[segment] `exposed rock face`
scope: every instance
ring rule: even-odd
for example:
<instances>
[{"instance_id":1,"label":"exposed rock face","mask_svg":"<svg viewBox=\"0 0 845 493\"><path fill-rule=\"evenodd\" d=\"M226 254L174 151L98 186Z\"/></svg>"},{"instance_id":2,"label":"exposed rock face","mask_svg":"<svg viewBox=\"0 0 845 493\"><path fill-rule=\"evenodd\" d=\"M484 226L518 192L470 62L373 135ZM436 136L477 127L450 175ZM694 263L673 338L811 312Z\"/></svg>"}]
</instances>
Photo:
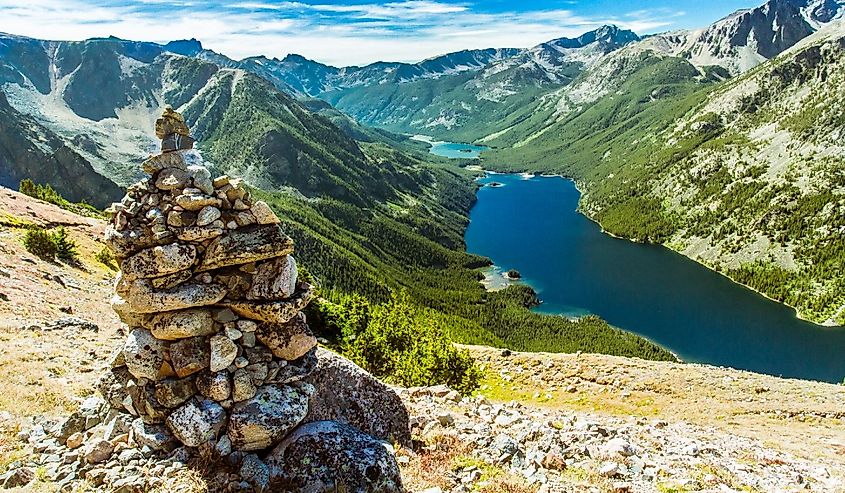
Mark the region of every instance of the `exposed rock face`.
<instances>
[{"instance_id":1,"label":"exposed rock face","mask_svg":"<svg viewBox=\"0 0 845 493\"><path fill-rule=\"evenodd\" d=\"M407 443L407 415L394 408L390 391L353 365L309 379L319 365L316 340L301 312L314 296L314 288L298 280L292 240L280 230L280 221L265 202L254 203L239 180L226 177L213 178L206 168L188 162L187 153L178 147L189 140L187 127L179 114L168 109L155 127L165 150L177 149L149 159L142 165L151 177L130 187L122 203L112 205L113 221L107 231L107 241L121 265L111 306L130 327L125 344L99 386L112 412L124 413L135 446L166 453L182 445L185 459L212 451L242 476L242 480L261 492L270 484L270 468L260 458L290 435L298 437L287 446L302 458L282 459L272 470L306 488L335 479L345 484L390 491L401 489L394 457L374 437L339 423L327 423L296 432L309 415L351 423L384 438L394 437ZM110 440L86 448L85 459L93 465L110 459ZM68 420L65 438L85 430L85 419ZM354 461L336 478L329 472L339 461ZM330 454L335 462L320 462L312 473L307 461ZM324 431L326 441L307 453L301 447L321 440ZM120 448L121 457L141 452ZM386 411L388 418L377 419Z\"/></svg>"},{"instance_id":2,"label":"exposed rock face","mask_svg":"<svg viewBox=\"0 0 845 493\"><path fill-rule=\"evenodd\" d=\"M320 348L317 352L318 364L317 369L305 380L318 390L312 395L308 416L305 421L320 421L329 420L343 422L380 439L410 447L411 439L408 412L398 395L386 385L347 359L331 351Z\"/></svg>"}]
</instances>

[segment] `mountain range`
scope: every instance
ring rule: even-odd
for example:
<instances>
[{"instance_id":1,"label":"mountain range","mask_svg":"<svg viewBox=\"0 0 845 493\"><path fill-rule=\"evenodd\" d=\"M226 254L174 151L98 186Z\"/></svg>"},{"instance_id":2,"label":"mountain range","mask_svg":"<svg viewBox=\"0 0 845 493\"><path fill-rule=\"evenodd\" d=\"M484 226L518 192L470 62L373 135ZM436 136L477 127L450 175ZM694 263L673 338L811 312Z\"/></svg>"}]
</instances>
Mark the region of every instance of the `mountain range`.
<instances>
[{"instance_id":1,"label":"mountain range","mask_svg":"<svg viewBox=\"0 0 845 493\"><path fill-rule=\"evenodd\" d=\"M197 39L161 44L106 38L67 43L0 34L0 184L14 186L24 177L54 185L69 198L103 206L139 176L138 159L156 149L150 129L166 103L183 112L198 140L198 153L218 172L240 175L288 210L299 241L317 247L316 238L327 239L346 264L334 266L326 251L310 253L314 272L347 291L363 283L367 292L383 296L388 286L409 288L425 306L440 307L446 316L459 315L487 338L506 338L503 321L471 316L430 292L434 279L424 288L409 267L452 271L462 297L477 301L488 296L476 291L473 269L485 261L463 253L462 233L475 188L472 173L429 156L404 134L424 134L437 139L483 143L491 148L481 161L489 169L563 174L576 180L583 193L581 209L615 235L663 244L797 308L803 317L825 324L845 324L845 261L842 141L843 128L843 0L771 0L761 6L737 12L701 29L642 36L615 26L605 26L576 38L560 38L529 48L467 50L413 63L380 62L362 67L331 67L293 54L281 59L258 57L236 60L203 48ZM522 292L507 300L529 303ZM423 266L411 253L427 256Z\"/></svg>"}]
</instances>

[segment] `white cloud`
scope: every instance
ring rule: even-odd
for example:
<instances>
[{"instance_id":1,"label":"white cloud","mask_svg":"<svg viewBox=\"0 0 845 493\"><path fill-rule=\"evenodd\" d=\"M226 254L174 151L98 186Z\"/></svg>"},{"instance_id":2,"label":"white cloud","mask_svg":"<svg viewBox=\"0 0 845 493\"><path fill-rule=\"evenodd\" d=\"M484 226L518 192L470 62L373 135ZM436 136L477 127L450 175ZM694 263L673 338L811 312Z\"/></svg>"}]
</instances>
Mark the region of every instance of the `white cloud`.
<instances>
[{"instance_id":1,"label":"white cloud","mask_svg":"<svg viewBox=\"0 0 845 493\"><path fill-rule=\"evenodd\" d=\"M113 35L128 39L161 42L193 37L201 40L206 47L235 58L257 55L278 56L294 53L335 65L364 64L379 60L402 61L417 61L436 55L463 49L494 47L528 47L553 38L579 35L600 25L613 23L640 33L671 27L681 13L669 11L637 11L620 17L588 18L565 9L553 9L493 14L478 12L471 3L448 3L430 0L413 0L349 5L262 0L233 3L195 2L188 0L155 0L144 5L103 0L31 0L25 4L19 0L0 0L0 29L7 32L39 38L76 40Z\"/></svg>"}]
</instances>

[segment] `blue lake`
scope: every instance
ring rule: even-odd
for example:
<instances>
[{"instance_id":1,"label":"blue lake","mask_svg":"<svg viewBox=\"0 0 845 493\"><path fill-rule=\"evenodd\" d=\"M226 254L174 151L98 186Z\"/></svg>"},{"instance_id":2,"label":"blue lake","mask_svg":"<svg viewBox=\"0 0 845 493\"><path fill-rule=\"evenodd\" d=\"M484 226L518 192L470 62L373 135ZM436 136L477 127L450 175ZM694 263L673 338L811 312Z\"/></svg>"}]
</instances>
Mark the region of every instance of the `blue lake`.
<instances>
[{"instance_id":1,"label":"blue lake","mask_svg":"<svg viewBox=\"0 0 845 493\"><path fill-rule=\"evenodd\" d=\"M484 150L488 149L487 147L468 144L464 144L448 142L431 142L431 146L430 153L440 156L453 159L477 159Z\"/></svg>"},{"instance_id":2,"label":"blue lake","mask_svg":"<svg viewBox=\"0 0 845 493\"><path fill-rule=\"evenodd\" d=\"M797 319L792 308L772 301L664 247L638 244L614 238L601 232L600 227L576 211L580 194L571 181L558 177L537 177L530 179L517 175L496 175L483 178L482 183L497 182L505 186L480 188L466 235L468 251L491 258L501 270L518 269L527 283L538 292L543 302L537 311L568 316L599 315L613 325L639 334L671 350L685 361L725 366L782 376L841 382L845 374L845 328L825 328Z\"/></svg>"}]
</instances>

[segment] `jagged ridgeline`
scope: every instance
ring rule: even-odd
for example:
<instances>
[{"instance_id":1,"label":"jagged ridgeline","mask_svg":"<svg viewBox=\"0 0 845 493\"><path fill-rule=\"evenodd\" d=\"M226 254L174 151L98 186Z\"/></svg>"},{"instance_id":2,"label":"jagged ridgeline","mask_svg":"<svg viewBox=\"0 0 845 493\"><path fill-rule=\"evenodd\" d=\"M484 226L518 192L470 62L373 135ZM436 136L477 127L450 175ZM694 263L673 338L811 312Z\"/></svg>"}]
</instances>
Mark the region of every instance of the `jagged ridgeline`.
<instances>
[{"instance_id":1,"label":"jagged ridgeline","mask_svg":"<svg viewBox=\"0 0 845 493\"><path fill-rule=\"evenodd\" d=\"M332 120L313 113L266 80L236 67L240 65L199 47L198 43L176 43L164 46L109 38L77 42L51 42L3 35L1 46L3 90L13 110L33 114L32 125L52 134L90 165L84 175L100 180L105 176L124 186L143 177L136 164L138 156L156 151L157 144L149 132L167 102L183 114L207 166L213 173L244 177L255 197L261 198L277 212L285 232L295 240L300 262L321 285L323 296L336 302L355 292L377 303L389 301L389 292L406 290L415 302L430 310L431 319L458 342L481 343L527 350L602 352L659 359L673 359L670 353L642 339L620 331L593 317L579 321L533 314L525 308L536 301L530 290L518 286L499 293L487 293L479 283L475 269L488 261L464 252L463 234L475 192L474 175L453 166L433 164L422 156L404 151L411 148L401 136L366 129L322 104L306 103ZM27 177L64 191L73 185L19 166L17 161L9 160L9 185ZM86 188L101 203L120 198L112 185ZM78 172L84 167L67 164L56 169ZM508 53L490 53L493 61Z\"/></svg>"}]
</instances>

